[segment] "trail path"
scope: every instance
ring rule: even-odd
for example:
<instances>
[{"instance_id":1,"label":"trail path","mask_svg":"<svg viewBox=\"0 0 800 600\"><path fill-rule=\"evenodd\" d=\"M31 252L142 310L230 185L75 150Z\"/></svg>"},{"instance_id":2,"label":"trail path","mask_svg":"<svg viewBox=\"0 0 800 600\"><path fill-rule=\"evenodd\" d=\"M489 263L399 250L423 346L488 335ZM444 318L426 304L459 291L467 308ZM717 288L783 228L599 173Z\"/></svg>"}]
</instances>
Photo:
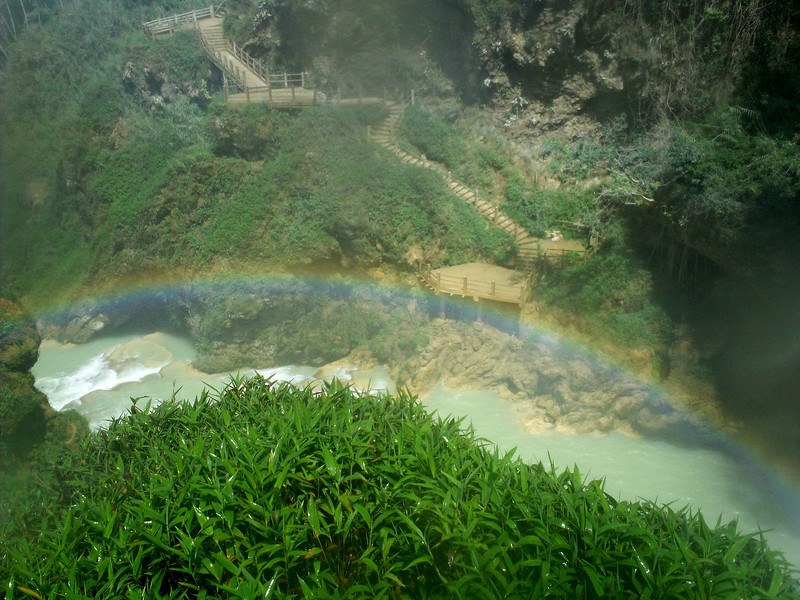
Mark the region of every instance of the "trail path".
<instances>
[{"instance_id":1,"label":"trail path","mask_svg":"<svg viewBox=\"0 0 800 600\"><path fill-rule=\"evenodd\" d=\"M451 173L442 165L429 160L425 157L408 151L399 146L396 138L405 107L400 103L388 102L389 114L381 124L370 131L370 137L399 158L402 162L438 172L445 180L448 186L454 194L477 209L480 215L489 222L510 234L519 246L519 257L517 268L528 272L532 270L539 259L563 258L568 254L586 255L586 248L577 240L554 240L534 237L524 228L499 209L497 205L484 198L475 190L453 178Z\"/></svg>"},{"instance_id":2,"label":"trail path","mask_svg":"<svg viewBox=\"0 0 800 600\"><path fill-rule=\"evenodd\" d=\"M585 255L587 250L575 240L552 240L536 238L474 189L455 179L444 166L400 147L396 136L405 110L403 104L375 97L363 98L337 99L334 104L384 103L388 109L388 117L370 132L370 138L397 156L402 162L438 172L455 195L475 208L483 218L511 235L519 247L517 271L479 263L474 263L432 271L428 269L419 271L423 281L435 291L516 303L523 306L529 297L533 279L533 269L538 261L561 256L562 262L567 253ZM226 103L234 105L261 102L280 108L296 108L314 105L321 101L330 102L308 86L307 74L271 74L267 67L225 38L220 7L212 5L206 8L154 20L143 24L144 31L153 37L170 35L178 29L194 28L206 53L223 73Z\"/></svg>"}]
</instances>

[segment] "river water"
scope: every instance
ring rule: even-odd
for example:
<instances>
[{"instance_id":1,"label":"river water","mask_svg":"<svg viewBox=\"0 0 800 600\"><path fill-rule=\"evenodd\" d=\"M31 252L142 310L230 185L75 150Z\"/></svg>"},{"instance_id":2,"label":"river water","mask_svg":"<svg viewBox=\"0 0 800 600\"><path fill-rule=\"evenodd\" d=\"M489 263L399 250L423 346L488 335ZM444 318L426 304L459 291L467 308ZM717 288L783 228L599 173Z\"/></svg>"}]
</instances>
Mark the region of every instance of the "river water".
<instances>
[{"instance_id":1,"label":"river water","mask_svg":"<svg viewBox=\"0 0 800 600\"><path fill-rule=\"evenodd\" d=\"M523 425L524 415L519 406L503 400L494 390L457 390L440 385L420 399L427 408L444 416L463 417L474 426L477 433L505 450L515 448L524 461L552 463L559 469L577 465L585 476L606 480L606 491L619 499L646 499L672 504L676 509L687 505L701 510L711 525L721 516L724 522L737 518L744 531L770 530L766 535L772 547L784 552L791 562L800 566L800 493L757 459L731 445L730 451L672 445L664 442L617 435L582 434L577 435L554 432L531 434ZM172 397L193 398L205 387L221 388L230 379L230 373L206 374L191 367L196 350L185 339L161 333L103 338L82 345L62 344L47 340L40 347L40 358L33 370L37 387L45 393L56 410L75 409L86 417L93 428L102 427L108 420L124 415L131 405L131 398L149 398L155 403ZM300 385L313 384L314 380L336 377L360 389L395 390L386 367L362 371L356 366L267 366L256 371L277 381L288 381Z\"/></svg>"}]
</instances>

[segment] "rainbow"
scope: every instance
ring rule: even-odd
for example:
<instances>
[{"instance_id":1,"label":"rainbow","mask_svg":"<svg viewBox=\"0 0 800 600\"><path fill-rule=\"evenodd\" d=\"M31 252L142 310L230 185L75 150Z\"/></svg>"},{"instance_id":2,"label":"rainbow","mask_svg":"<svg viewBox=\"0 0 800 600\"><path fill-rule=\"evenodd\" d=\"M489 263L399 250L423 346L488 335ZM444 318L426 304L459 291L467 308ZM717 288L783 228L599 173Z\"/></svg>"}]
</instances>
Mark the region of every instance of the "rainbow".
<instances>
[{"instance_id":1,"label":"rainbow","mask_svg":"<svg viewBox=\"0 0 800 600\"><path fill-rule=\"evenodd\" d=\"M41 308L35 315L45 332L81 317L105 315L103 329L147 333L164 322L162 313L177 306L189 307L210 297L246 297L269 299L289 294L321 300L338 300L346 303L366 300L388 306L410 306L434 319L443 315L449 320L469 323L478 320L495 329L574 358L611 381L633 381L645 391L656 416L668 410L682 411L664 386L644 381L632 374L622 362L613 360L598 348L587 347L579 338L566 336L551 327L537 322L521 324L519 312L515 308L453 297L441 298L415 288L412 281L396 277L378 282L367 273L346 279L340 275L308 270L300 275L281 273L262 275L253 273L163 280L153 283L132 282L122 290L118 289L70 304ZM701 421L694 415L680 422L686 428L684 436L673 436L670 442L684 448L696 448L721 454L750 480L749 486L762 490L761 498L770 500L778 523L797 543L796 548L789 543L787 553L794 562L800 561L800 489L777 465L768 463L752 447L737 440L719 425ZM134 315L134 320L121 318Z\"/></svg>"}]
</instances>

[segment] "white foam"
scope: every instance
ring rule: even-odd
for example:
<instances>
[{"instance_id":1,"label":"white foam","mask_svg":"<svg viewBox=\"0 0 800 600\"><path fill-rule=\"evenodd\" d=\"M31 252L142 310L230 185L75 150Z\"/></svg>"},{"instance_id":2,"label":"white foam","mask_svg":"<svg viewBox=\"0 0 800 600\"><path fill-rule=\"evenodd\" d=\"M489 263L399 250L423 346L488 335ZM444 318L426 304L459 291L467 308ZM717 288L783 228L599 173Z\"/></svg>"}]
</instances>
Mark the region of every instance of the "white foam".
<instances>
[{"instance_id":1,"label":"white foam","mask_svg":"<svg viewBox=\"0 0 800 600\"><path fill-rule=\"evenodd\" d=\"M43 377L36 380L36 386L46 395L52 407L57 410L61 410L71 403L80 404L81 399L89 393L100 390L112 390L123 383L139 382L149 375L157 374L166 363L156 366L148 366L127 364L119 372L113 369L108 360L108 353L103 353L93 357L72 373L66 373L59 376Z\"/></svg>"},{"instance_id":2,"label":"white foam","mask_svg":"<svg viewBox=\"0 0 800 600\"><path fill-rule=\"evenodd\" d=\"M276 382L290 383L294 385L301 386L312 381L314 373L316 369L312 367L289 365L285 366L263 369L258 369L254 371L266 379Z\"/></svg>"},{"instance_id":3,"label":"white foam","mask_svg":"<svg viewBox=\"0 0 800 600\"><path fill-rule=\"evenodd\" d=\"M129 357L122 361L115 358L114 353L123 348L124 344L116 343L100 352L89 357L75 367L69 368L50 375L44 375L36 378L35 386L47 396L50 404L56 410L61 410L72 404L71 409L80 404L83 398L92 392L113 390L123 384L140 382L149 376L158 374L160 370L171 362L172 354L160 347L157 360L153 360L153 356L146 353Z\"/></svg>"}]
</instances>

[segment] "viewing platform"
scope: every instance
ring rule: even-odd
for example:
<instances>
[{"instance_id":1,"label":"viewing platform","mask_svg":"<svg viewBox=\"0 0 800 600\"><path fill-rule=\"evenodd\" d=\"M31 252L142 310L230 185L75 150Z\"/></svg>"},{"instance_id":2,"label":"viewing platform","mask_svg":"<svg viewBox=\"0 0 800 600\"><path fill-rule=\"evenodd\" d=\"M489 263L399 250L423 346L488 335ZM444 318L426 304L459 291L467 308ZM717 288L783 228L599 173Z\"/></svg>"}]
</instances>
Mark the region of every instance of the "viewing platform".
<instances>
[{"instance_id":1,"label":"viewing platform","mask_svg":"<svg viewBox=\"0 0 800 600\"><path fill-rule=\"evenodd\" d=\"M482 299L506 303L514 303L521 307L525 305L530 296L533 283L532 274L528 275L518 271L484 263L469 263L436 269L421 268L419 275L426 285L437 294L444 293L477 300Z\"/></svg>"}]
</instances>

